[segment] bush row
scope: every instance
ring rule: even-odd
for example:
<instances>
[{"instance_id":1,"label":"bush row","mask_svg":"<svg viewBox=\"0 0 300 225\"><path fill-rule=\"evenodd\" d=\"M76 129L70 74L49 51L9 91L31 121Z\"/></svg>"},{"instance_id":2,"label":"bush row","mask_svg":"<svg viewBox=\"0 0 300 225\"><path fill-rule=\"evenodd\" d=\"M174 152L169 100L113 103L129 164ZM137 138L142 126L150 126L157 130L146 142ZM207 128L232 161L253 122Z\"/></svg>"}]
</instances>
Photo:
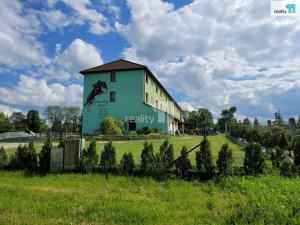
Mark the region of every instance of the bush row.
<instances>
[{"instance_id":1,"label":"bush row","mask_svg":"<svg viewBox=\"0 0 300 225\"><path fill-rule=\"evenodd\" d=\"M159 151L155 155L152 143L145 141L143 149L141 153L141 159L139 167L136 165L132 153L125 153L118 165L116 158L116 150L111 140L106 144L99 158L96 149L96 140L91 141L87 149L84 149L78 167L82 171L98 171L106 173L116 173L130 175L152 176L158 178L162 178L166 176L174 175L180 178L184 178L197 177L203 180L207 180L216 177L221 177L233 175L233 162L232 151L227 144L224 144L219 151L217 160L215 166L212 160L211 147L206 137L202 142L198 151L196 151L196 168L192 167L188 154L187 148L183 147L178 158L174 161L174 148L167 138L161 145ZM36 154L35 148L33 142L23 146L20 145L15 153L9 160L3 147L0 150L0 168L21 169L49 171L50 160L51 142L47 138L43 146L40 154ZM294 157L288 152L276 147L272 153L272 164L275 169L279 169L281 174L285 176L291 176L296 175L300 164L300 136L294 140L292 145ZM260 143L250 142L245 147L245 155L243 168L243 174L248 175L255 175L264 173L266 166L265 159Z\"/></svg>"}]
</instances>

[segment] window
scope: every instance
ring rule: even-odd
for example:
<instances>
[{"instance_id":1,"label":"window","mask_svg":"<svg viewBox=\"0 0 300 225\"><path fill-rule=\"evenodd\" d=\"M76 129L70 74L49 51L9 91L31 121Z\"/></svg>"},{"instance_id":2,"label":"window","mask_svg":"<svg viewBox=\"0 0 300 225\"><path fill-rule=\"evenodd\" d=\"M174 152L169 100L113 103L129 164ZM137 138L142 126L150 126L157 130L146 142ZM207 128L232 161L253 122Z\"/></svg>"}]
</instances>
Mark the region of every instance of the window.
<instances>
[{"instance_id":1,"label":"window","mask_svg":"<svg viewBox=\"0 0 300 225\"><path fill-rule=\"evenodd\" d=\"M149 100L148 97L148 93L146 91L146 102L147 104Z\"/></svg>"},{"instance_id":2,"label":"window","mask_svg":"<svg viewBox=\"0 0 300 225\"><path fill-rule=\"evenodd\" d=\"M146 73L146 83L148 83L148 75Z\"/></svg>"},{"instance_id":3,"label":"window","mask_svg":"<svg viewBox=\"0 0 300 225\"><path fill-rule=\"evenodd\" d=\"M116 82L116 73L115 72L111 72L110 75L110 82Z\"/></svg>"},{"instance_id":4,"label":"window","mask_svg":"<svg viewBox=\"0 0 300 225\"><path fill-rule=\"evenodd\" d=\"M160 95L162 98L162 90L160 90Z\"/></svg>"},{"instance_id":5,"label":"window","mask_svg":"<svg viewBox=\"0 0 300 225\"><path fill-rule=\"evenodd\" d=\"M156 84L156 93L158 93L158 86Z\"/></svg>"},{"instance_id":6,"label":"window","mask_svg":"<svg viewBox=\"0 0 300 225\"><path fill-rule=\"evenodd\" d=\"M110 92L110 102L115 102L116 100L116 92L114 91L112 92Z\"/></svg>"},{"instance_id":7,"label":"window","mask_svg":"<svg viewBox=\"0 0 300 225\"><path fill-rule=\"evenodd\" d=\"M151 96L151 102L153 105L154 101L153 96Z\"/></svg>"}]
</instances>

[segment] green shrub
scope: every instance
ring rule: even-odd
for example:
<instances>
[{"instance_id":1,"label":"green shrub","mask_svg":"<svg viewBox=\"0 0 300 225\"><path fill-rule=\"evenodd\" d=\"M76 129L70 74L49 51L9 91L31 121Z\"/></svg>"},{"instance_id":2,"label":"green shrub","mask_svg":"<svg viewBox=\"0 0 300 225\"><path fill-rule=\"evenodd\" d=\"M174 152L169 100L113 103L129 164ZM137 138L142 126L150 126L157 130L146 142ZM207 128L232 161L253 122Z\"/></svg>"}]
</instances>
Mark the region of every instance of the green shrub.
<instances>
[{"instance_id":1,"label":"green shrub","mask_svg":"<svg viewBox=\"0 0 300 225\"><path fill-rule=\"evenodd\" d=\"M216 163L217 165L218 172L220 176L225 176L232 175L233 169L232 165L233 161L232 155L232 151L229 147L227 143L222 145L221 149L218 154L218 158Z\"/></svg>"},{"instance_id":2,"label":"green shrub","mask_svg":"<svg viewBox=\"0 0 300 225\"><path fill-rule=\"evenodd\" d=\"M151 133L151 128L147 127L143 127L142 130L144 135L145 134L146 135Z\"/></svg>"},{"instance_id":3,"label":"green shrub","mask_svg":"<svg viewBox=\"0 0 300 225\"><path fill-rule=\"evenodd\" d=\"M110 117L105 117L102 121L101 125L100 126L100 130L101 134L106 135L122 135L123 123L122 121L117 120L112 117L108 116Z\"/></svg>"},{"instance_id":4,"label":"green shrub","mask_svg":"<svg viewBox=\"0 0 300 225\"><path fill-rule=\"evenodd\" d=\"M280 132L278 136L279 136L277 140L277 144L280 148L285 149L288 147L288 138L286 132L282 131L283 132Z\"/></svg>"},{"instance_id":5,"label":"green shrub","mask_svg":"<svg viewBox=\"0 0 300 225\"><path fill-rule=\"evenodd\" d=\"M293 160L289 155L287 151L285 151L282 155L282 161L279 168L280 168L280 171L281 175L289 177L293 176L295 173L295 166Z\"/></svg>"},{"instance_id":6,"label":"green shrub","mask_svg":"<svg viewBox=\"0 0 300 225\"><path fill-rule=\"evenodd\" d=\"M8 160L6 152L3 146L1 146L0 151L0 169L6 166L7 164L7 158Z\"/></svg>"},{"instance_id":7,"label":"green shrub","mask_svg":"<svg viewBox=\"0 0 300 225\"><path fill-rule=\"evenodd\" d=\"M120 169L123 174L128 174L126 175L132 174L133 174L133 173L135 169L135 165L133 156L131 152L129 153L124 153L124 154L121 160L120 165Z\"/></svg>"},{"instance_id":8,"label":"green shrub","mask_svg":"<svg viewBox=\"0 0 300 225\"><path fill-rule=\"evenodd\" d=\"M147 141L145 142L144 143L144 147L141 154L141 158L140 169L143 175L151 175L152 171L153 173L155 159L153 151L153 146L151 142L150 145Z\"/></svg>"},{"instance_id":9,"label":"green shrub","mask_svg":"<svg viewBox=\"0 0 300 225\"><path fill-rule=\"evenodd\" d=\"M272 150L271 154L271 158L273 167L279 169L281 163L283 159L283 155L284 151L279 147L277 146Z\"/></svg>"},{"instance_id":10,"label":"green shrub","mask_svg":"<svg viewBox=\"0 0 300 225\"><path fill-rule=\"evenodd\" d=\"M29 142L29 146L25 145L23 146L19 145L16 152L15 153L12 157L10 163L11 168L16 169L29 169L29 170L38 168L37 167L37 155L34 146L33 142Z\"/></svg>"},{"instance_id":11,"label":"green shrub","mask_svg":"<svg viewBox=\"0 0 300 225\"><path fill-rule=\"evenodd\" d=\"M251 142L252 143L248 143L245 147L245 151L244 166L245 174L249 175L253 175L261 173L263 173L265 168L265 161L262 150L261 145L257 143Z\"/></svg>"},{"instance_id":12,"label":"green shrub","mask_svg":"<svg viewBox=\"0 0 300 225\"><path fill-rule=\"evenodd\" d=\"M80 168L85 171L90 171L94 169L97 165L99 160L99 157L96 150L96 141L94 140L93 139L90 143L88 148L87 149L83 149L82 154L80 161Z\"/></svg>"},{"instance_id":13,"label":"green shrub","mask_svg":"<svg viewBox=\"0 0 300 225\"><path fill-rule=\"evenodd\" d=\"M166 139L160 147L160 151L159 154L160 160L159 160L162 165L160 166L165 167L166 167L170 165L174 160L174 149L173 144L170 144L168 139Z\"/></svg>"},{"instance_id":14,"label":"green shrub","mask_svg":"<svg viewBox=\"0 0 300 225\"><path fill-rule=\"evenodd\" d=\"M294 160L295 166L298 166L296 167L300 166L300 136L296 136L293 141L292 148L292 149L294 153Z\"/></svg>"},{"instance_id":15,"label":"green shrub","mask_svg":"<svg viewBox=\"0 0 300 225\"><path fill-rule=\"evenodd\" d=\"M111 171L116 168L116 152L115 148L112 143L112 141L110 141L104 146L104 150L101 154L100 163L101 170L102 169L107 172L110 171Z\"/></svg>"},{"instance_id":16,"label":"green shrub","mask_svg":"<svg viewBox=\"0 0 300 225\"><path fill-rule=\"evenodd\" d=\"M200 178L203 179L209 179L213 177L214 173L214 166L212 160L210 145L206 137L204 139L201 144L200 149L200 151L196 152L196 166L199 171Z\"/></svg>"},{"instance_id":17,"label":"green shrub","mask_svg":"<svg viewBox=\"0 0 300 225\"><path fill-rule=\"evenodd\" d=\"M192 169L192 167L190 159L189 160L186 146L183 146L181 152L180 151L180 156L176 162L175 163L176 172L178 176L183 178L187 176L188 175L188 171Z\"/></svg>"},{"instance_id":18,"label":"green shrub","mask_svg":"<svg viewBox=\"0 0 300 225\"><path fill-rule=\"evenodd\" d=\"M137 132L135 131L130 131L128 135L133 136L137 136Z\"/></svg>"},{"instance_id":19,"label":"green shrub","mask_svg":"<svg viewBox=\"0 0 300 225\"><path fill-rule=\"evenodd\" d=\"M39 161L41 170L45 171L49 171L50 169L50 157L52 145L50 135L50 133L48 133L46 140L45 140L40 153L39 156Z\"/></svg>"}]
</instances>

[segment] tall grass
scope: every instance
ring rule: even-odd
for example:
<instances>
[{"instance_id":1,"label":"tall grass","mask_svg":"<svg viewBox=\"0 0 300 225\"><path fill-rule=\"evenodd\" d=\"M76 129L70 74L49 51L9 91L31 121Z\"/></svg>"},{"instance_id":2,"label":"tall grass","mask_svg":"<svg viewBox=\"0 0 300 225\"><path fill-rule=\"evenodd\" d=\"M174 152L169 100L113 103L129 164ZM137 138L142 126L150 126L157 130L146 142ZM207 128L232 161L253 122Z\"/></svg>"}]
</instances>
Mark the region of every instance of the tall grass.
<instances>
[{"instance_id":1,"label":"tall grass","mask_svg":"<svg viewBox=\"0 0 300 225\"><path fill-rule=\"evenodd\" d=\"M39 176L26 176L21 172L0 172L0 224L130 224L269 224L300 224L300 218L300 179L289 179L274 175L268 175L257 177L236 177L228 178L217 184L212 181L205 183L195 181L187 182L180 180L168 180L161 182L148 178L140 178L90 174L85 175L77 174L70 174Z\"/></svg>"}]
</instances>

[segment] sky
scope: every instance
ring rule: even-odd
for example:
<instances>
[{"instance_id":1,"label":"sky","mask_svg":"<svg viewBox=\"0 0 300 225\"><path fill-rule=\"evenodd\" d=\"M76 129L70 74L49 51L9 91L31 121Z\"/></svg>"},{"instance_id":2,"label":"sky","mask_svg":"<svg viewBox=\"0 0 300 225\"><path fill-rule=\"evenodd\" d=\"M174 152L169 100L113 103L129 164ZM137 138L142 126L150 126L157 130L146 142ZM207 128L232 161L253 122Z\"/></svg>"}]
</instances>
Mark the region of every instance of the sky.
<instances>
[{"instance_id":1,"label":"sky","mask_svg":"<svg viewBox=\"0 0 300 225\"><path fill-rule=\"evenodd\" d=\"M208 108L217 119L222 109L237 106L237 117L258 118L263 121L273 117L275 111L280 111L285 118L296 117L300 114L300 17L270 17L270 1L244 0L166 0L94 0L25 0L21 1L1 0L0 5L0 89L0 110L8 115L15 111L27 112L31 108L42 110L49 105L82 106L83 78L78 71L92 67L121 58L146 65L156 76L181 106L183 109L192 110L199 108Z\"/></svg>"}]
</instances>

